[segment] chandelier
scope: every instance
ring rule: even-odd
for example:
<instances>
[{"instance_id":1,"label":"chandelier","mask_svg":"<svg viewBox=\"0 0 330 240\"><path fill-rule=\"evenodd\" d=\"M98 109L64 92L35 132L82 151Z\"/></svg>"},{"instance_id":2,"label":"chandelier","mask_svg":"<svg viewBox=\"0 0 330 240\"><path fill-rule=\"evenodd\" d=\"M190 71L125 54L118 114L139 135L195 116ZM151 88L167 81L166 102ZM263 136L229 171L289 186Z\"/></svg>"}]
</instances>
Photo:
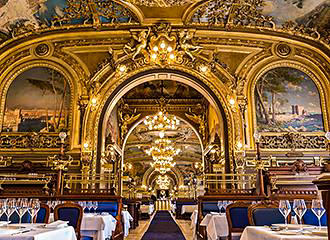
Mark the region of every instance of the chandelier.
<instances>
[{"instance_id":1,"label":"chandelier","mask_svg":"<svg viewBox=\"0 0 330 240\"><path fill-rule=\"evenodd\" d=\"M179 154L181 150L178 148L176 148L171 140L167 138L159 138L155 140L153 145L150 149L146 150L146 153L153 158L153 163L152 161L151 166L155 168L155 170L160 172L162 174L166 173L166 172L171 170L171 168L175 166L176 162L175 164L173 157Z\"/></svg>"},{"instance_id":2,"label":"chandelier","mask_svg":"<svg viewBox=\"0 0 330 240\"><path fill-rule=\"evenodd\" d=\"M159 185L160 189L168 189L168 188L170 184L170 180L168 176L166 175L162 175L164 176L159 175L157 180L156 181L157 184Z\"/></svg>"},{"instance_id":3,"label":"chandelier","mask_svg":"<svg viewBox=\"0 0 330 240\"><path fill-rule=\"evenodd\" d=\"M162 138L165 136L165 131L168 130L175 130L177 129L180 122L175 116L171 115L169 115L164 109L160 109L162 110L156 115L152 116L147 116L144 121L144 123L148 128L150 130L154 130L159 131L159 137Z\"/></svg>"}]
</instances>

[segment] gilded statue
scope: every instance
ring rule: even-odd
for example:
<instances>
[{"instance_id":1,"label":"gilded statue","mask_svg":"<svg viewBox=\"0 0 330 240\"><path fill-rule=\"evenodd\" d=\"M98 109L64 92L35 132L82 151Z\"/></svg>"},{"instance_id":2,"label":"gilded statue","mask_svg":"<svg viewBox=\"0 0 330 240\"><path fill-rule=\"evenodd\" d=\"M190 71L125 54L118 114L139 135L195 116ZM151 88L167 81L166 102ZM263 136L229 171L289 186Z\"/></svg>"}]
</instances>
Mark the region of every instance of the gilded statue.
<instances>
[{"instance_id":1,"label":"gilded statue","mask_svg":"<svg viewBox=\"0 0 330 240\"><path fill-rule=\"evenodd\" d=\"M123 141L128 131L128 125L132 123L138 119L140 117L141 113L137 114L135 114L136 111L133 112L135 113L123 113L123 111L119 110L121 111L118 111L119 116L121 124L121 138Z\"/></svg>"},{"instance_id":2,"label":"gilded statue","mask_svg":"<svg viewBox=\"0 0 330 240\"><path fill-rule=\"evenodd\" d=\"M138 42L135 47L130 46L130 44L126 44L124 47L124 51L126 54L130 54L125 50L128 49L132 52L134 51L132 58L134 61L135 59L135 57L143 51L147 49L147 46L148 38L150 34L151 28L149 27L148 31L144 30L139 33L138 36L134 35L132 35L133 39L137 41Z\"/></svg>"},{"instance_id":3,"label":"gilded statue","mask_svg":"<svg viewBox=\"0 0 330 240\"><path fill-rule=\"evenodd\" d=\"M202 48L201 46L197 46L190 43L189 43L193 37L193 33L186 30L181 30L179 33L179 44L181 49L182 49L194 62L195 58L192 54Z\"/></svg>"},{"instance_id":4,"label":"gilded statue","mask_svg":"<svg viewBox=\"0 0 330 240\"><path fill-rule=\"evenodd\" d=\"M198 124L199 124L199 132L202 136L202 137L204 141L206 137L205 132L206 134L206 123L204 114L196 115L198 114L192 113L185 113L185 116L190 120Z\"/></svg>"}]
</instances>

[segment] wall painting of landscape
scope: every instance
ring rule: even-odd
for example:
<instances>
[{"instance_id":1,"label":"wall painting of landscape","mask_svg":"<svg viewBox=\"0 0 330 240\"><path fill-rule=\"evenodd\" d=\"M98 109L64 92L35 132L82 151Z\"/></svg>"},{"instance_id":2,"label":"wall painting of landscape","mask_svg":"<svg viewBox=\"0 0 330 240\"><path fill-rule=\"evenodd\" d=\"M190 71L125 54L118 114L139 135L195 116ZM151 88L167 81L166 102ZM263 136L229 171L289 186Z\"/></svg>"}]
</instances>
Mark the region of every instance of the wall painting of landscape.
<instances>
[{"instance_id":1,"label":"wall painting of landscape","mask_svg":"<svg viewBox=\"0 0 330 240\"><path fill-rule=\"evenodd\" d=\"M304 73L298 70L291 68L281 67L269 71L260 78L256 84L255 93L257 128L259 132L320 132L324 131L323 127L323 123L319 92L314 82Z\"/></svg>"},{"instance_id":2,"label":"wall painting of landscape","mask_svg":"<svg viewBox=\"0 0 330 240\"><path fill-rule=\"evenodd\" d=\"M11 84L7 93L4 118L2 129L2 131L11 132L58 132L68 129L68 123L70 107L70 88L63 75L56 71L45 67L37 67L28 70L18 76Z\"/></svg>"}]
</instances>

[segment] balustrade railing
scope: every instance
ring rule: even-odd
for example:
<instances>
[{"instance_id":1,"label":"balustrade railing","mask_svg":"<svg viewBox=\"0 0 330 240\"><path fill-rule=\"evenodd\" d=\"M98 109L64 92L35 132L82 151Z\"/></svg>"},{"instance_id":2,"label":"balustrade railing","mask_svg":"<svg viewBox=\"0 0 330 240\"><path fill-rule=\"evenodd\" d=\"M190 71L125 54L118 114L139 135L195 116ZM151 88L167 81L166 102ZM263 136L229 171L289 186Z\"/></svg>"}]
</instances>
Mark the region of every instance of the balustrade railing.
<instances>
[{"instance_id":1,"label":"balustrade railing","mask_svg":"<svg viewBox=\"0 0 330 240\"><path fill-rule=\"evenodd\" d=\"M88 175L83 174L79 173L70 173L68 174L64 174L62 180L62 187L63 193L74 194L87 193L92 194L90 193L97 194L114 194L114 189L118 189L117 187L118 179L116 175L112 173L108 173Z\"/></svg>"}]
</instances>

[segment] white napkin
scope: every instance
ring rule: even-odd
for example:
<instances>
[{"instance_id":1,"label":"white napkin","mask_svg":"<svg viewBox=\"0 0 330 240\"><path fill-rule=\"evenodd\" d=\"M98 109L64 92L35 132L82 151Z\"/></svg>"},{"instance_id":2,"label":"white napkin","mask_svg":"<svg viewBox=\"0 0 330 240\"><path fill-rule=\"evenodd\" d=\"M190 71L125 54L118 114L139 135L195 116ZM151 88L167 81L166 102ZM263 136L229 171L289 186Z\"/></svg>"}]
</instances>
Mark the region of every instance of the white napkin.
<instances>
[{"instance_id":1,"label":"white napkin","mask_svg":"<svg viewBox=\"0 0 330 240\"><path fill-rule=\"evenodd\" d=\"M210 214L215 215L220 215L220 213L218 212L210 212Z\"/></svg>"},{"instance_id":2,"label":"white napkin","mask_svg":"<svg viewBox=\"0 0 330 240\"><path fill-rule=\"evenodd\" d=\"M3 226L7 226L11 221L0 221L0 227Z\"/></svg>"},{"instance_id":3,"label":"white napkin","mask_svg":"<svg viewBox=\"0 0 330 240\"><path fill-rule=\"evenodd\" d=\"M66 221L58 220L49 224L45 224L47 225L44 227L49 228L62 228L68 226L69 221Z\"/></svg>"}]
</instances>

